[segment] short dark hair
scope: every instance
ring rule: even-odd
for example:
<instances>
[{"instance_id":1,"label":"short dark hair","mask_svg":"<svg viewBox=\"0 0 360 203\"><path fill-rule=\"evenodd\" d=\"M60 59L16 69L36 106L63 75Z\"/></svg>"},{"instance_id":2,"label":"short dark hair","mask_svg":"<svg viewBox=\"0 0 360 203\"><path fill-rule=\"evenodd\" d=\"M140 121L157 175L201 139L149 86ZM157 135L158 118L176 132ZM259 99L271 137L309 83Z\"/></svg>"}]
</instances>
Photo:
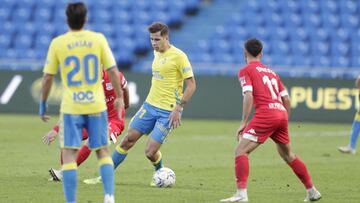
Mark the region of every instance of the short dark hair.
<instances>
[{"instance_id":1,"label":"short dark hair","mask_svg":"<svg viewBox=\"0 0 360 203\"><path fill-rule=\"evenodd\" d=\"M162 36L170 34L169 33L169 29L167 25L163 23L159 22L155 22L153 23L148 27L148 31L151 33L156 33L160 31L160 35Z\"/></svg>"},{"instance_id":2,"label":"short dark hair","mask_svg":"<svg viewBox=\"0 0 360 203\"><path fill-rule=\"evenodd\" d=\"M82 2L79 2L75 3L70 3L67 5L66 12L67 20L68 24L71 29L78 30L82 29L85 23L87 14L87 9L86 5Z\"/></svg>"},{"instance_id":3,"label":"short dark hair","mask_svg":"<svg viewBox=\"0 0 360 203\"><path fill-rule=\"evenodd\" d=\"M255 38L250 38L252 39L248 39L245 43L245 48L248 53L254 57L257 57L262 51L263 46L260 40L259 40Z\"/></svg>"}]
</instances>

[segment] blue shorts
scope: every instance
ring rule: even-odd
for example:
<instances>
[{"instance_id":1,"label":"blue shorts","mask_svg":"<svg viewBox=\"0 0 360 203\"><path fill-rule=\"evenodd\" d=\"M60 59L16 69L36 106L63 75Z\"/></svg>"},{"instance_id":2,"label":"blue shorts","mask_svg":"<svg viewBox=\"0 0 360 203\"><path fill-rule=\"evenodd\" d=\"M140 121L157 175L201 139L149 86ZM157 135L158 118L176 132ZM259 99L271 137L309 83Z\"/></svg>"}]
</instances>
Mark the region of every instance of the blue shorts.
<instances>
[{"instance_id":1,"label":"blue shorts","mask_svg":"<svg viewBox=\"0 0 360 203\"><path fill-rule=\"evenodd\" d=\"M60 127L59 132L60 144L61 148L71 148L76 149L80 148L82 140L82 129L86 127L88 134L88 144L89 148L93 149L97 149L109 145L108 130L108 123L107 112L106 111L98 113L87 115L68 114L64 114L60 116Z\"/></svg>"},{"instance_id":2,"label":"blue shorts","mask_svg":"<svg viewBox=\"0 0 360 203\"><path fill-rule=\"evenodd\" d=\"M146 102L144 102L142 106L134 116L131 120L130 125L130 127L137 130L143 134L150 134L150 137L154 139L156 141L160 143L163 143L168 135L170 131L169 122L170 124L169 119L171 111L161 109L153 106Z\"/></svg>"}]
</instances>

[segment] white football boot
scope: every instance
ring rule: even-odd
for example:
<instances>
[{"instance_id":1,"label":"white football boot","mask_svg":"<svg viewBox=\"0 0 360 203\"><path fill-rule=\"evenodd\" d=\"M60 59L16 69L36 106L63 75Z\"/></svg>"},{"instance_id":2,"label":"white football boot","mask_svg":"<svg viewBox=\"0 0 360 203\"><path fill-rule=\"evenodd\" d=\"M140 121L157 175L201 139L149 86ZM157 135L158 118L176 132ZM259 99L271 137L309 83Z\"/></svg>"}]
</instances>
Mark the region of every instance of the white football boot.
<instances>
[{"instance_id":1,"label":"white football boot","mask_svg":"<svg viewBox=\"0 0 360 203\"><path fill-rule=\"evenodd\" d=\"M115 203L114 196L112 195L106 194L104 197L104 203Z\"/></svg>"},{"instance_id":2,"label":"white football boot","mask_svg":"<svg viewBox=\"0 0 360 203\"><path fill-rule=\"evenodd\" d=\"M53 181L62 181L63 173L62 175L62 170L59 170L51 168L50 167L49 172L50 174L53 179Z\"/></svg>"},{"instance_id":3,"label":"white football boot","mask_svg":"<svg viewBox=\"0 0 360 203\"><path fill-rule=\"evenodd\" d=\"M321 195L319 191L313 186L312 188L308 189L307 188L307 193L305 198L304 201L305 202L316 201L320 200L322 196Z\"/></svg>"},{"instance_id":4,"label":"white football boot","mask_svg":"<svg viewBox=\"0 0 360 203\"><path fill-rule=\"evenodd\" d=\"M220 202L248 202L247 189L239 189L233 196L225 199L221 199Z\"/></svg>"},{"instance_id":5,"label":"white football boot","mask_svg":"<svg viewBox=\"0 0 360 203\"><path fill-rule=\"evenodd\" d=\"M348 144L347 146L342 146L338 147L338 150L343 153L355 154L356 152L356 150L351 148Z\"/></svg>"}]
</instances>

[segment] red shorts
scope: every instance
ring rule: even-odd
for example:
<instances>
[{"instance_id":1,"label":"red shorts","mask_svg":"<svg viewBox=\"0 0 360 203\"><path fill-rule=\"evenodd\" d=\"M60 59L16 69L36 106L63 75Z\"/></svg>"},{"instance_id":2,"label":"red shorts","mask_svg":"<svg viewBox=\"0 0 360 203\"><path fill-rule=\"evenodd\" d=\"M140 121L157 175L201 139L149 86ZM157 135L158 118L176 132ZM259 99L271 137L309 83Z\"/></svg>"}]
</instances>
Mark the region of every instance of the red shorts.
<instances>
[{"instance_id":1,"label":"red shorts","mask_svg":"<svg viewBox=\"0 0 360 203\"><path fill-rule=\"evenodd\" d=\"M265 142L269 136L275 143L287 144L290 142L288 130L288 120L286 112L282 112L272 113L266 112L268 113L259 113L254 115L254 116L245 128L243 132L242 137L261 144Z\"/></svg>"},{"instance_id":2,"label":"red shorts","mask_svg":"<svg viewBox=\"0 0 360 203\"><path fill-rule=\"evenodd\" d=\"M118 137L122 132L124 129L124 122L123 120L115 119L109 119L108 126L108 128L109 136L113 143L116 143ZM84 140L88 139L88 134L85 128L83 128L83 135L82 140Z\"/></svg>"}]
</instances>

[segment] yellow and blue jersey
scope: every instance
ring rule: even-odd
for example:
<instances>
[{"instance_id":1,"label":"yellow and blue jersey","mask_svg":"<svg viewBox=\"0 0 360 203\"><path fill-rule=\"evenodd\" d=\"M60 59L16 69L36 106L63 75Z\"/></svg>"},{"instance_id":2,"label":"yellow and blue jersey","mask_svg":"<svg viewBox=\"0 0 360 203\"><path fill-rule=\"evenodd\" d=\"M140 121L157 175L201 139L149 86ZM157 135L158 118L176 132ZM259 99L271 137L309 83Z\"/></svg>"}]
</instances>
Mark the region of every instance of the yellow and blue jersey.
<instances>
[{"instance_id":1,"label":"yellow and blue jersey","mask_svg":"<svg viewBox=\"0 0 360 203\"><path fill-rule=\"evenodd\" d=\"M163 53L158 52L154 51L154 59L152 65L152 82L150 90L148 95L146 101L150 104L161 109L172 111L175 107L177 102L182 98L184 80L187 78L193 77L193 71L190 63L187 56L184 52L172 45L169 49Z\"/></svg>"},{"instance_id":2,"label":"yellow and blue jersey","mask_svg":"<svg viewBox=\"0 0 360 203\"><path fill-rule=\"evenodd\" d=\"M89 114L98 113L106 110L106 106L102 83L102 68L107 69L116 66L116 62L110 49L106 39L103 34L85 30L74 32L68 32L52 40L48 52L46 63L43 72L54 75L60 70L62 82L64 89L60 111L63 113L72 114Z\"/></svg>"}]
</instances>

